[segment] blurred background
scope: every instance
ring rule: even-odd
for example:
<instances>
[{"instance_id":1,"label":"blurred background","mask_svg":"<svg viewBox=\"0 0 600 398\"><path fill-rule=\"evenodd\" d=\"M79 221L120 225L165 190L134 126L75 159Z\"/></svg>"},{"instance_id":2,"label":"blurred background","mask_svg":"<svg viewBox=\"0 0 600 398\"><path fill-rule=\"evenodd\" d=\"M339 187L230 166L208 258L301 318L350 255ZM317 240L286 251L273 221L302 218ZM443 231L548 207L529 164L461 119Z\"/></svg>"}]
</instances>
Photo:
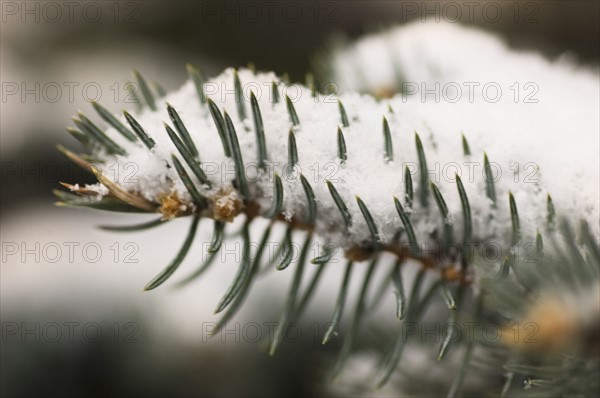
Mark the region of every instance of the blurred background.
<instances>
[{"instance_id":1,"label":"blurred background","mask_svg":"<svg viewBox=\"0 0 600 398\"><path fill-rule=\"evenodd\" d=\"M143 284L172 259L188 227L180 220L155 230L123 236L98 231L94 225L137 222L142 218L53 207L52 189L60 182L93 182L90 178L56 152L56 143L72 146L75 141L63 130L77 110L92 113L89 101L96 100L114 112L133 105L124 102L131 69L136 68L151 82L159 82L168 91L178 88L186 79L185 63L197 64L210 77L227 67L254 64L257 69L289 74L291 80L303 82L308 71L319 77L315 59L334 43L423 18L431 21L444 12L448 2L387 0L309 1L282 2L200 1L76 1L70 2L2 1L0 71L2 86L0 129L2 176L0 233L2 242L1 289L2 354L0 360L1 396L108 396L115 395L152 396L172 395L245 396L331 396L360 393L350 388L330 385L326 376L340 344L336 343L324 347L319 344L331 307L312 305L300 326L303 336L285 345L273 359L264 350L265 336L254 337L252 327L277 320L290 275L267 275L228 333L208 339L207 329L218 319L211 311L228 285L236 264L233 260L212 268L202 279L182 289L163 288L151 293L140 292ZM597 67L599 59L599 1L509 1L478 1L482 9L490 2L503 16L492 20L478 8L469 16L467 2L452 2L463 11L457 22L499 33L513 48L534 50L552 59L566 55L579 64ZM330 269L314 301L334 302L341 270ZM201 225L201 241L210 240L211 230L208 223ZM187 261L180 273L193 272L200 262ZM393 385L377 394L400 395Z\"/></svg>"}]
</instances>

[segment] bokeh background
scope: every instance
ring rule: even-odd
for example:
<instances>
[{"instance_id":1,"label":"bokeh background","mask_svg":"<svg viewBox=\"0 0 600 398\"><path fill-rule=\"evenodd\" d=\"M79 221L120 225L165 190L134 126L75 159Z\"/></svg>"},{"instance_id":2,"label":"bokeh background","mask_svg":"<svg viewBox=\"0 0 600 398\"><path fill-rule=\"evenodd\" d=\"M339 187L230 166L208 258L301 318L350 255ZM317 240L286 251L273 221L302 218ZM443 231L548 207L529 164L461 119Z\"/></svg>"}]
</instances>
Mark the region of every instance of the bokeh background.
<instances>
[{"instance_id":1,"label":"bokeh background","mask_svg":"<svg viewBox=\"0 0 600 398\"><path fill-rule=\"evenodd\" d=\"M2 1L0 72L3 91L0 112L1 165L1 316L2 328L0 386L1 396L162 396L168 394L175 396L325 396L346 395L354 391L330 385L326 376L339 344L322 347L318 341L331 308L314 304L300 327L303 336L285 345L273 359L265 353L264 339L255 338L248 326L277 320L290 275L267 275L228 333L208 340L206 330L218 318L211 313L235 269L236 261L224 261L198 281L182 289L165 288L146 294L140 288L170 260L184 236L186 225L177 221L156 230L125 236L109 234L93 228L98 224L137 222L138 218L53 207L52 191L60 181L81 182L92 180L58 154L55 144L74 145L64 129L78 109L93 114L89 101L94 98L113 111L133 106L124 102L131 69L139 69L149 81L158 82L169 91L186 81L186 62L200 66L209 77L228 67L254 64L257 69L289 74L291 80L303 82L307 72L314 72L315 58L337 40L350 40L391 26L425 18L429 22L446 2L388 0L253 2L251 7L240 1L78 1L70 2ZM539 51L551 59L566 55L581 64L598 67L600 3L596 1L493 1L506 16L492 23L479 12L459 18L459 22L499 33L514 48ZM314 301L333 302L340 270L330 270ZM522 12L535 12L534 21L511 18L518 3ZM181 272L192 272L202 259L187 262ZM204 241L211 239L209 223L201 225ZM379 394L395 395L393 386ZM454 1L464 12L466 5Z\"/></svg>"}]
</instances>

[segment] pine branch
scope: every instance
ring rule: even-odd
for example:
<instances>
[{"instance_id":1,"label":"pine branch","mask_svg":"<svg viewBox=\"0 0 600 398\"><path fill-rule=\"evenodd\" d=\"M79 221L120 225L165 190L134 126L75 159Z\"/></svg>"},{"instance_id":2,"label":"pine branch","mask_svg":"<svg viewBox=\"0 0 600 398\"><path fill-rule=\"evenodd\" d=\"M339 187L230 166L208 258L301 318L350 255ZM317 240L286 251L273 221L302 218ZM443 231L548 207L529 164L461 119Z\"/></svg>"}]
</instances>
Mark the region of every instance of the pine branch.
<instances>
[{"instance_id":1,"label":"pine branch","mask_svg":"<svg viewBox=\"0 0 600 398\"><path fill-rule=\"evenodd\" d=\"M417 322L432 303L441 303L449 309L451 320L457 320L468 303L467 292L479 292L488 310L536 319L536 305L543 305L542 297L552 289L574 295L582 289L596 289L600 276L598 243L586 224L581 225L578 241L567 222L556 228L557 214L550 196L539 203L534 196L525 203L516 203L520 192L529 193L529 187L517 187L514 196L505 185L494 181L487 153L477 154L463 136L457 138L457 159L482 156L484 172L477 181L463 180L458 174L453 181L432 182L429 167L439 153L430 140L414 134L414 143L410 143L389 103L377 103L366 97L343 97L332 110L315 91L303 86L297 104L287 94L284 101L279 101L279 90L286 87L271 75L231 69L213 80L227 82L234 87L235 101L219 103L217 95L207 95L202 88L209 82L196 69L188 68L196 92L193 98L172 96L172 106L151 92L142 76L135 74L150 113L125 112L123 117L112 115L98 104L93 105L100 117L111 126L104 132L81 113L75 120L78 129L68 129L91 153L82 155L60 148L69 159L95 175L99 184L86 188L64 184L72 192L56 191L61 204L122 212L134 211L161 215L159 219L135 226L104 226L105 231L130 232L156 227L175 217L191 217L192 223L183 244L174 260L146 286L146 291L159 287L174 274L189 252L200 219L214 219L214 233L209 249L209 259L178 285L184 285L201 275L213 262L223 243L226 223L243 216L243 255L237 273L214 312L225 311L219 328L239 311L256 276L262 272L259 261L274 223L287 225L276 270L293 269L294 274L270 351L272 355L283 341L284 327L303 312L321 277L323 268L340 248L347 265L324 344L335 334L344 314L353 264L370 261L334 373L338 376L350 356L366 313L377 308L381 295L374 300L374 306L366 305L366 295L372 283L372 273L385 252L395 256L394 265L383 286L393 285L396 292L396 316L399 322ZM133 184L110 180L102 173L120 162L150 157L154 159ZM400 362L407 336L397 335L381 364L379 386L389 381ZM320 266L302 295L300 288L312 236L324 238L328 243L324 252L311 261ZM269 220L258 249L258 259L250 260L250 224L260 217ZM410 258L422 266L407 300L400 268ZM266 84L276 96L252 94L247 105L241 88L253 79ZM468 368L473 342L464 342L467 351L449 395L458 394ZM483 252L476 248L491 242L499 245L506 255L496 261L482 261ZM533 241L536 252L534 258L543 263L525 266L515 252ZM540 381L530 385L561 392L556 380L564 380L555 372L548 378L540 373ZM416 179L393 151L396 144L411 149L401 153L418 168ZM305 238L298 263L293 263L293 240L300 230ZM548 222L544 225L528 225L518 214L538 214ZM573 322L583 339L589 332L584 313ZM532 313L511 294L527 291ZM383 120L383 134L372 135L372 130L382 128L366 124L374 119ZM451 342L446 339L438 350L438 359L444 359ZM343 173L331 177L325 165L335 164ZM478 227L494 221L495 236ZM433 283L422 293L424 276L431 275ZM207 164L224 165L208 177ZM530 231L545 231L552 245L544 245L542 235ZM174 128L152 122L162 118L170 120ZM353 110L375 112L385 116L354 114ZM433 253L422 248L433 242L439 250ZM176 210L166 205L165 196L176 202ZM260 172L252 179L247 171L253 166ZM320 159L313 177L310 161ZM397 176L393 182L380 180L391 175ZM458 244L453 237L462 231L462 239ZM101 160L92 165L85 156ZM457 254L442 255L458 248ZM510 371L516 374L521 371L513 366ZM549 261L546 251L557 259ZM477 319L486 319L477 311Z\"/></svg>"}]
</instances>

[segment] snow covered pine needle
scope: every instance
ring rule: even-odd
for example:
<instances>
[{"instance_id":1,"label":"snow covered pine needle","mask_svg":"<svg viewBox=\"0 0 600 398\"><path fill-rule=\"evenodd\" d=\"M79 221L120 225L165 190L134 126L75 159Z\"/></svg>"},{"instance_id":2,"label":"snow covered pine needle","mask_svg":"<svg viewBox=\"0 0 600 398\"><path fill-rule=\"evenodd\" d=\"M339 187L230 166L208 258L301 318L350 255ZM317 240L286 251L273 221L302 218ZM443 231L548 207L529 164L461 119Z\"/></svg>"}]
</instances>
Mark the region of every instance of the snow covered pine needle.
<instances>
[{"instance_id":1,"label":"snow covered pine needle","mask_svg":"<svg viewBox=\"0 0 600 398\"><path fill-rule=\"evenodd\" d=\"M139 225L102 227L114 231L132 231L157 227L180 216L190 218L190 228L176 257L145 288L152 291L171 278L190 250L200 219L214 219L214 236L208 251L210 264L229 232L226 226L235 219L243 219L244 254L234 279L217 306L216 312L226 311L218 328L235 314L257 274L273 225L287 225L278 256L270 266L279 270L293 268L294 276L270 350L274 354L286 324L299 316L320 275L318 270L303 296L300 288L306 263L310 260L321 269L334 255L346 257L346 270L325 343L340 324L353 263L369 261L362 291L334 373L340 373L352 347L359 324L368 308L363 299L377 263L390 260L395 264L388 276L397 293L397 317L405 322L418 322L437 289L453 320L468 309L477 320L500 305L506 319L536 318L536 308L549 308L531 291L562 291L568 298L575 285L597 294L599 269L597 223L581 222L577 242L568 221L561 221L561 216L577 221L585 216L580 201L590 203L587 190L580 196L563 189L554 200L546 190L557 176L545 156L536 159L527 145L542 139L521 137L553 104L533 105L526 109L511 98L472 102L466 97L451 103L421 100L420 95L408 96L401 94L385 99L350 92L337 95L323 94L300 84L287 84L274 74L230 69L209 80L190 65L188 80L180 89L161 98L152 91L139 73L135 74L145 108L115 116L96 102L92 106L108 127L102 129L89 117L79 112L69 132L85 146L85 155L60 147L67 157L96 176L98 184L84 186L64 184L71 192L55 191L62 204L116 211L156 214L149 222ZM399 333L382 363L376 382L380 386L388 381L399 362L406 336ZM458 394L476 341L468 341L461 365L449 395ZM404 295L402 265L410 261L422 265L408 294ZM299 260L292 266L292 232L304 231ZM271 220L260 237L250 237L250 223L259 217ZM315 238L327 243L318 257L308 259L308 247ZM554 124L543 134L569 134L568 125ZM541 63L548 77L563 74L565 70ZM545 347L567 346L563 337L551 336ZM440 346L438 360L444 357L453 340L446 338ZM484 253L491 243L502 253L492 259ZM115 179L129 172L135 164L135 178ZM516 365L506 365L512 375L523 370ZM427 290L424 275L433 275L434 281ZM507 363L512 356L503 345L502 356ZM261 242L250 257L250 241ZM597 219L598 207L586 208ZM531 257L523 256L521 249L530 248ZM557 328L552 321L545 321L551 331ZM587 334L588 326L576 333ZM552 171L546 175L545 163Z\"/></svg>"}]
</instances>

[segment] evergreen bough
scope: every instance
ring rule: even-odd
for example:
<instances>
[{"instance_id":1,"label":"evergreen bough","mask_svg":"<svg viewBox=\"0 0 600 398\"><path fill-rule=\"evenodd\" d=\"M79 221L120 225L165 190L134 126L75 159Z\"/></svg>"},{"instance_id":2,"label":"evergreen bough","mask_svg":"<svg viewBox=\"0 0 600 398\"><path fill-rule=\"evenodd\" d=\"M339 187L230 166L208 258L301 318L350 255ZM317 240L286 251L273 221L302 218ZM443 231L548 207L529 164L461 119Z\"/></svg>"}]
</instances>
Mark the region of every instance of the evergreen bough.
<instances>
[{"instance_id":1,"label":"evergreen bough","mask_svg":"<svg viewBox=\"0 0 600 398\"><path fill-rule=\"evenodd\" d=\"M457 330L450 328L438 351L437 359L442 361L450 350L463 350L447 397L459 396L463 382L471 367L475 348L485 351L506 381L502 389L489 391L494 396L580 396L598 394L598 305L588 298L598 296L600 276L600 252L597 240L584 220L575 234L568 214L559 217L548 194L546 225L538 225L534 237L524 234L514 194L499 195L490 174L488 154L477 154L464 136L457 136L466 156L482 156L486 177L481 186L490 202L490 220L505 208L510 212L509 241L474 229L472 205L461 178L456 176L454 198L460 201L461 214L449 214L446 195L426 175L428 157L422 138L415 132L414 145L420 171L413 180L409 169L400 170L405 192L385 199L396 209L397 219L386 220L361 197L347 198L338 192L339 185L325 179L314 182L301 173L292 187L295 195L287 200L281 174L266 171L271 152L266 135L275 133L265 129L264 113L254 92L246 100L240 73L232 71L236 108L223 109L202 90L207 81L198 68L187 66L196 93L193 99L206 119L212 121L213 131L202 131L221 143L223 155L236 169L231 182L205 174L203 148L195 144L198 131L186 124L174 105L164 103L135 71L145 112L164 113L164 132L176 150L167 154L156 149L159 138L130 111L120 117L112 114L99 104L92 104L96 112L113 129L103 130L81 112L74 120L76 127L67 129L84 146L85 154L58 147L72 161L95 175L102 187L63 184L70 192L55 190L60 205L95 208L108 211L146 213L158 216L141 225L101 227L113 232L133 232L158 227L175 218L190 218L190 228L173 260L144 289L153 290L170 279L189 253L201 219L214 219L214 233L205 264L178 284L185 284L201 275L214 261L223 241L233 234L225 225L242 217L243 256L236 275L214 311L223 314L215 333L238 312L253 284L264 269L288 270L293 274L287 298L269 352L274 355L281 342L286 324L300 317L315 290L324 269L334 255L336 247L341 247L346 260L343 279L323 343L330 341L348 307L348 287L358 263L365 262L367 268L347 331L341 331L343 342L333 375L341 373L358 339L360 326L368 322L365 315L378 304L367 305L367 293L374 283L373 274L378 265L393 256L393 267L377 293L381 297L391 283L395 290L398 322L418 322L433 303L440 302L447 307L450 326L462 318L478 321L474 329L479 332L491 321L507 326L531 322L538 331L535 342L522 337L493 343L472 338L455 339ZM102 168L127 157L131 151L146 151L163 161L166 191L150 197L138 188L112 181L102 173ZM281 93L281 79L272 80L271 106L286 113L287 128L275 134L287 134L287 172L293 173L301 157L312 148L300 147L296 138L303 133L303 121L313 117L298 110L290 97ZM344 167L352 160L347 145L352 136L353 121L362 118L361 109L348 110L340 99L335 101L339 127L331 132L332 159ZM401 331L392 340L380 363L374 382L377 387L386 384L401 363L403 348L412 340ZM272 191L246 175L248 148L240 146L240 134L252 134L260 178L269 180ZM394 168L394 133L387 118L394 117L391 106L382 123L382 161ZM278 256L264 264L265 248L275 223L287 225ZM254 256L250 256L250 225L258 218L268 219ZM493 262L477 249L486 241L500 242L505 256ZM336 212L330 234L316 226L324 206ZM437 228L426 237L415 225L419 217L438 218ZM405 286L404 265L415 260L421 267L410 286ZM312 259L308 257L308 248L316 236L327 241L322 254ZM306 291L301 288L308 261L317 265ZM302 235L299 260L292 265L293 239ZM382 224L394 226L394 237L383 239L380 230ZM435 254L422 249L425 240L437 243ZM284 210L284 203L295 208L291 215ZM330 203L325 206L322 193L330 195ZM302 88L315 96L314 88ZM524 380L524 390L516 380Z\"/></svg>"}]
</instances>

